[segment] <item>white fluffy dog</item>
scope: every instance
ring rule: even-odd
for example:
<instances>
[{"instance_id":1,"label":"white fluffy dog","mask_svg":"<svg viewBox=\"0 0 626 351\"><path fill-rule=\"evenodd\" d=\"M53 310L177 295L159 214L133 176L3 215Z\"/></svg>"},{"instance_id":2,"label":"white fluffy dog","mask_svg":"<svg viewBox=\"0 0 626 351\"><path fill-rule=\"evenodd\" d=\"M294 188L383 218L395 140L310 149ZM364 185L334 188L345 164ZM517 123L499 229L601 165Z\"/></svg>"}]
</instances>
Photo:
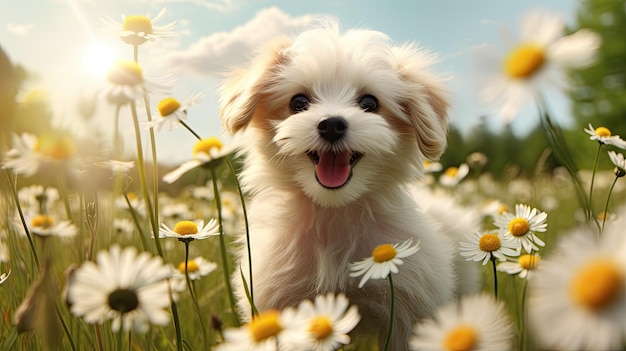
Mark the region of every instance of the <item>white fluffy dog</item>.
<instances>
[{"instance_id":1,"label":"white fluffy dog","mask_svg":"<svg viewBox=\"0 0 626 351\"><path fill-rule=\"evenodd\" d=\"M259 310L280 309L326 292L343 292L358 306L362 316L361 327L381 333L383 342L389 318L390 290L387 280L368 281L361 290L357 286L359 279L349 277L349 264L369 257L377 245L402 243L410 238L420 243L420 251L405 259L394 279L396 305L391 350L408 349L407 341L415 321L432 314L437 307L453 298L458 291L457 270L454 265L458 244L442 231L441 223L423 209L434 208L428 196L418 198L411 188L423 171L423 159L438 159L446 145L448 101L442 79L427 70L436 60L413 45L394 46L383 33L367 30L341 31L335 22L305 32L294 39L282 38L265 47L247 68L232 72L221 89L221 115L225 129L232 133L246 129L245 162L241 183L251 196L249 203L250 237L255 304ZM241 278L238 269L233 278L238 286L241 311L251 310L241 287ZM462 215L452 219L457 232L474 230L463 225ZM242 247L239 257L243 272L247 272L248 252ZM440 208L431 212L444 214L455 208Z\"/></svg>"}]
</instances>

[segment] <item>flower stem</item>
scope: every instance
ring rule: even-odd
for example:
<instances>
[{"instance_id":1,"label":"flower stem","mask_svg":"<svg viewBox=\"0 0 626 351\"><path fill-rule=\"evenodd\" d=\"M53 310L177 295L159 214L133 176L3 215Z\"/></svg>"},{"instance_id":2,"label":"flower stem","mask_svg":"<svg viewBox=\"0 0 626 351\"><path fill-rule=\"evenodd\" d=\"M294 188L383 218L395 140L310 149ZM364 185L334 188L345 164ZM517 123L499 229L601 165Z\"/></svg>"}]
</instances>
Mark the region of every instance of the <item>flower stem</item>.
<instances>
[{"instance_id":1,"label":"flower stem","mask_svg":"<svg viewBox=\"0 0 626 351\"><path fill-rule=\"evenodd\" d=\"M116 349L117 351L121 351L122 350L123 340L123 330L124 332L123 323L123 314L118 317L122 320L120 324L120 328L116 336Z\"/></svg>"},{"instance_id":2,"label":"flower stem","mask_svg":"<svg viewBox=\"0 0 626 351\"><path fill-rule=\"evenodd\" d=\"M608 216L608 208L611 195L613 191L615 185L619 177L616 176L611 186L609 191L604 209L604 213L602 223L601 232L605 231L604 230L605 223Z\"/></svg>"},{"instance_id":3,"label":"flower stem","mask_svg":"<svg viewBox=\"0 0 626 351\"><path fill-rule=\"evenodd\" d=\"M176 337L176 343L177 351L183 351L183 345L181 332L180 325L180 321L178 313L177 306L174 300L172 291L171 286L171 281L168 281L169 292L170 298L170 302L174 325Z\"/></svg>"},{"instance_id":4,"label":"flower stem","mask_svg":"<svg viewBox=\"0 0 626 351\"><path fill-rule=\"evenodd\" d=\"M527 322L526 313L526 307L525 309L526 303L527 286L528 284L527 283L528 275L524 281L524 285L523 289L521 302L522 306L521 317L520 316L521 320L520 327L521 325L520 339L520 350L525 350L526 334L527 329L526 326L526 320ZM531 261L532 259L533 255L532 257L531 255Z\"/></svg>"},{"instance_id":5,"label":"flower stem","mask_svg":"<svg viewBox=\"0 0 626 351\"><path fill-rule=\"evenodd\" d=\"M141 130L139 124L137 113L136 104L134 100L130 100L130 104L133 120L136 140L137 158L137 164L142 192L152 228L152 232L154 233L156 247L159 255L164 258L164 254L160 242L158 232L158 225L157 220L154 215L153 209L146 181L147 181L146 177L141 138ZM155 198L159 194L154 194Z\"/></svg>"},{"instance_id":6,"label":"flower stem","mask_svg":"<svg viewBox=\"0 0 626 351\"><path fill-rule=\"evenodd\" d=\"M498 290L497 275L496 262L496 258L493 256L491 256L490 260L492 263L493 272L494 284L494 293L496 300L498 297Z\"/></svg>"},{"instance_id":7,"label":"flower stem","mask_svg":"<svg viewBox=\"0 0 626 351\"><path fill-rule=\"evenodd\" d=\"M191 284L191 280L189 277L188 267L189 251L189 246L190 240L184 240L185 248L185 275L187 286L200 322L202 331L203 341L204 350L208 350L208 342L206 333L207 329L204 321L196 295Z\"/></svg>"},{"instance_id":8,"label":"flower stem","mask_svg":"<svg viewBox=\"0 0 626 351\"><path fill-rule=\"evenodd\" d=\"M27 225L21 205L20 205L15 182L11 171L9 168L5 168L5 173L7 180L9 184L10 191L16 204L19 216L27 237L35 263L37 269L39 269L39 261L38 257L33 240Z\"/></svg>"},{"instance_id":9,"label":"flower stem","mask_svg":"<svg viewBox=\"0 0 626 351\"><path fill-rule=\"evenodd\" d=\"M228 266L228 260L225 239L223 229L223 225L221 201L220 195L217 182L217 175L214 167L211 167L211 173L215 200L217 209L219 228L220 247L221 251L223 270L225 282L225 285L227 292L231 309L236 326L241 326L237 316L236 303L235 305L234 297L230 280L230 276Z\"/></svg>"},{"instance_id":10,"label":"flower stem","mask_svg":"<svg viewBox=\"0 0 626 351\"><path fill-rule=\"evenodd\" d=\"M144 251L149 251L148 244L146 240L144 232L142 227L139 221L139 216L138 218L137 212L132 206L132 205L128 196L128 193L124 192L123 195L134 223L137 230L143 246Z\"/></svg>"},{"instance_id":11,"label":"flower stem","mask_svg":"<svg viewBox=\"0 0 626 351\"><path fill-rule=\"evenodd\" d=\"M246 240L247 251L248 259L249 281L248 287L249 289L250 301L252 313L253 317L256 313L256 308L254 304L253 282L252 263L252 259L250 242L249 227L247 212L244 195L239 181L235 169L230 161L227 156L225 159L228 166L234 179L237 188L241 203L245 226Z\"/></svg>"},{"instance_id":12,"label":"flower stem","mask_svg":"<svg viewBox=\"0 0 626 351\"><path fill-rule=\"evenodd\" d=\"M588 220L594 218L596 224L599 229L599 223L592 214L592 210L590 204L590 199L588 199L579 176L577 167L572 157L561 128L553 122L549 114L547 106L541 95L537 94L536 99L541 123L548 139L549 144L558 162L562 164L568 172L572 180L580 205L584 209Z\"/></svg>"},{"instance_id":13,"label":"flower stem","mask_svg":"<svg viewBox=\"0 0 626 351\"><path fill-rule=\"evenodd\" d=\"M153 184L153 192L154 196L153 203L154 219L157 224L157 230L158 232L159 214L159 186L158 165L156 145L154 129L149 127L149 134L151 150L152 160ZM152 120L152 118L150 109L149 98L147 94L144 94L143 99L147 118L150 123ZM157 242L157 246L160 247L160 237L157 235L155 235L155 241Z\"/></svg>"},{"instance_id":14,"label":"flower stem","mask_svg":"<svg viewBox=\"0 0 626 351\"><path fill-rule=\"evenodd\" d=\"M390 286L390 307L389 322L387 334L385 342L384 349L386 351L389 349L389 346L391 338L392 333L394 316L395 300L395 294L392 276L391 273L388 276L388 278Z\"/></svg>"},{"instance_id":15,"label":"flower stem","mask_svg":"<svg viewBox=\"0 0 626 351\"><path fill-rule=\"evenodd\" d=\"M64 319L58 306L55 301L55 311L62 327L67 337L70 344L71 350L76 351L77 349L70 331L68 328L67 324Z\"/></svg>"},{"instance_id":16,"label":"flower stem","mask_svg":"<svg viewBox=\"0 0 626 351\"><path fill-rule=\"evenodd\" d=\"M99 351L104 351L104 347L103 345L101 333L100 328L101 327L97 324L94 325L94 330L96 335L96 339Z\"/></svg>"},{"instance_id":17,"label":"flower stem","mask_svg":"<svg viewBox=\"0 0 626 351\"><path fill-rule=\"evenodd\" d=\"M178 119L179 123L184 127L195 137L199 140L203 140L202 139L194 130L190 128L188 124L187 124L182 120Z\"/></svg>"},{"instance_id":18,"label":"flower stem","mask_svg":"<svg viewBox=\"0 0 626 351\"><path fill-rule=\"evenodd\" d=\"M595 157L594 164L591 181L589 192L589 203L591 208L593 201L593 196L592 198L595 179L597 168L599 157L600 152L602 145L602 143L598 142L598 146Z\"/></svg>"}]
</instances>

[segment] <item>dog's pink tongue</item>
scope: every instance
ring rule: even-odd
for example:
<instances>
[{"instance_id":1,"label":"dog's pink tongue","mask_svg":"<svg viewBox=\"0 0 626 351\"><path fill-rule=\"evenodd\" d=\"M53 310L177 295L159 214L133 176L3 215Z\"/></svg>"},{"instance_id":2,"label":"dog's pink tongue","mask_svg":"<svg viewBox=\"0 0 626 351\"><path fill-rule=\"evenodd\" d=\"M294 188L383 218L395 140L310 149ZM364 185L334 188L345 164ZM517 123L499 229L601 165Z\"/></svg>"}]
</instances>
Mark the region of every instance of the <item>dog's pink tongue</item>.
<instances>
[{"instance_id":1,"label":"dog's pink tongue","mask_svg":"<svg viewBox=\"0 0 626 351\"><path fill-rule=\"evenodd\" d=\"M319 153L319 162L315 168L318 180L324 187L333 188L340 187L346 183L350 175L351 168L350 164L351 152L343 152L337 153L330 151L328 152Z\"/></svg>"}]
</instances>

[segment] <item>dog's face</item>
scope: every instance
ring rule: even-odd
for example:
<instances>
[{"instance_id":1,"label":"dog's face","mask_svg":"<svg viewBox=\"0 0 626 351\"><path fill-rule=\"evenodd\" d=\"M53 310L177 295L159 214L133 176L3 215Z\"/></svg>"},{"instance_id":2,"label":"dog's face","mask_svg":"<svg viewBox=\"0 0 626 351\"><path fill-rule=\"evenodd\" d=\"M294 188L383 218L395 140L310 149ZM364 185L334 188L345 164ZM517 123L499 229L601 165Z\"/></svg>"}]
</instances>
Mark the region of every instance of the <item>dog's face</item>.
<instances>
[{"instance_id":1,"label":"dog's face","mask_svg":"<svg viewBox=\"0 0 626 351\"><path fill-rule=\"evenodd\" d=\"M445 147L447 126L446 121L447 101L441 80L425 70L433 61L432 57L410 46L392 47L387 37L380 32L361 30L341 34L336 25L304 32L294 40L280 39L270 45L245 69L233 74L222 87L221 114L225 129L233 133L245 128L254 129L247 163L255 165L264 162L263 175L266 182L293 191L302 191L317 204L326 207L344 206L369 194L384 196L384 188L406 182L420 174L424 158L437 159Z\"/></svg>"}]
</instances>

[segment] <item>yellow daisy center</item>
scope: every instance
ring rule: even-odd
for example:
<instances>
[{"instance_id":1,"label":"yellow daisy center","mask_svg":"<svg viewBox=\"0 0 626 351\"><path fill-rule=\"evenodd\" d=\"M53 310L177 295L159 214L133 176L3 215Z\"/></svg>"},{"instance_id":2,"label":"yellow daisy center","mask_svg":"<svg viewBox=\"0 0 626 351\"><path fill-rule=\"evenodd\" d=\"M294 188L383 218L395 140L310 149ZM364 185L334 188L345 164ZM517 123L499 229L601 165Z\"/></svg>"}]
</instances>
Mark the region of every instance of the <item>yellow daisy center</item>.
<instances>
[{"instance_id":1,"label":"yellow daisy center","mask_svg":"<svg viewBox=\"0 0 626 351\"><path fill-rule=\"evenodd\" d=\"M125 85L132 86L137 85L143 82L143 77L142 70L141 66L137 63L133 61L128 61L122 60L116 62L113 66L107 73L106 77L109 82L116 85Z\"/></svg>"},{"instance_id":2,"label":"yellow daisy center","mask_svg":"<svg viewBox=\"0 0 626 351\"><path fill-rule=\"evenodd\" d=\"M199 270L199 266L196 262L195 260L192 260L187 262L187 271L190 273L195 272ZM185 271L185 263L184 261L180 263L178 267L179 272L183 273L184 275Z\"/></svg>"},{"instance_id":3,"label":"yellow daisy center","mask_svg":"<svg viewBox=\"0 0 626 351\"><path fill-rule=\"evenodd\" d=\"M193 149L193 155L195 156L196 154L201 152L209 154L211 149L215 148L219 151L223 146L222 142L216 137L209 137L196 142Z\"/></svg>"},{"instance_id":4,"label":"yellow daisy center","mask_svg":"<svg viewBox=\"0 0 626 351\"><path fill-rule=\"evenodd\" d=\"M459 170L458 167L450 167L446 169L445 174L446 176L451 177L453 178L457 176Z\"/></svg>"},{"instance_id":5,"label":"yellow daisy center","mask_svg":"<svg viewBox=\"0 0 626 351\"><path fill-rule=\"evenodd\" d=\"M192 221L181 221L176 223L173 229L174 232L180 235L190 235L197 234L198 232L198 228L196 223Z\"/></svg>"},{"instance_id":6,"label":"yellow daisy center","mask_svg":"<svg viewBox=\"0 0 626 351\"><path fill-rule=\"evenodd\" d=\"M530 229L530 225L527 219L518 217L513 219L509 223L508 229L511 234L518 237L527 234Z\"/></svg>"},{"instance_id":7,"label":"yellow daisy center","mask_svg":"<svg viewBox=\"0 0 626 351\"><path fill-rule=\"evenodd\" d=\"M490 252L498 250L501 246L500 238L499 238L498 234L490 233L491 234L486 234L482 235L479 241L479 247L481 251Z\"/></svg>"},{"instance_id":8,"label":"yellow daisy center","mask_svg":"<svg viewBox=\"0 0 626 351\"><path fill-rule=\"evenodd\" d=\"M75 152L75 147L73 142L69 138L61 137L56 138L51 136L50 138L39 138L36 142L34 148L37 151L56 160L62 160L69 159Z\"/></svg>"},{"instance_id":9,"label":"yellow daisy center","mask_svg":"<svg viewBox=\"0 0 626 351\"><path fill-rule=\"evenodd\" d=\"M23 103L27 105L31 105L45 103L49 100L48 92L43 89L36 88L29 91L27 93L24 98Z\"/></svg>"},{"instance_id":10,"label":"yellow daisy center","mask_svg":"<svg viewBox=\"0 0 626 351\"><path fill-rule=\"evenodd\" d=\"M601 211L597 216L598 219L601 220L605 220L609 219L611 215L610 212Z\"/></svg>"},{"instance_id":11,"label":"yellow daisy center","mask_svg":"<svg viewBox=\"0 0 626 351\"><path fill-rule=\"evenodd\" d=\"M279 320L279 312L274 310L270 310L263 313L257 316L249 323L248 328L251 334L253 340L258 343L267 339L273 337L277 336L283 329L283 328Z\"/></svg>"},{"instance_id":12,"label":"yellow daisy center","mask_svg":"<svg viewBox=\"0 0 626 351\"><path fill-rule=\"evenodd\" d=\"M608 128L604 127L599 127L595 129L595 134L599 137L609 137L612 135L610 130Z\"/></svg>"},{"instance_id":13,"label":"yellow daisy center","mask_svg":"<svg viewBox=\"0 0 626 351\"><path fill-rule=\"evenodd\" d=\"M497 211L498 214L500 214L504 213L508 211L508 207L505 205L500 205Z\"/></svg>"},{"instance_id":14,"label":"yellow daisy center","mask_svg":"<svg viewBox=\"0 0 626 351\"><path fill-rule=\"evenodd\" d=\"M323 340L332 334L333 330L333 326L329 319L325 316L318 316L311 321L309 328L309 330L317 340Z\"/></svg>"},{"instance_id":15,"label":"yellow daisy center","mask_svg":"<svg viewBox=\"0 0 626 351\"><path fill-rule=\"evenodd\" d=\"M449 331L444 340L444 350L451 351L469 351L473 349L477 342L477 334L475 328L469 325L460 325Z\"/></svg>"},{"instance_id":16,"label":"yellow daisy center","mask_svg":"<svg viewBox=\"0 0 626 351\"><path fill-rule=\"evenodd\" d=\"M50 227L54 225L54 220L52 217L45 215L36 215L31 221L31 225L34 227L41 227L45 228Z\"/></svg>"},{"instance_id":17,"label":"yellow daisy center","mask_svg":"<svg viewBox=\"0 0 626 351\"><path fill-rule=\"evenodd\" d=\"M526 254L519 256L518 262L521 267L528 270L532 270L536 268L539 264L540 260L540 257L535 255Z\"/></svg>"},{"instance_id":18,"label":"yellow daisy center","mask_svg":"<svg viewBox=\"0 0 626 351\"><path fill-rule=\"evenodd\" d=\"M136 201L138 198L136 194L132 192L128 192L130 193L127 193L127 197L128 197L130 201Z\"/></svg>"},{"instance_id":19,"label":"yellow daisy center","mask_svg":"<svg viewBox=\"0 0 626 351\"><path fill-rule=\"evenodd\" d=\"M170 115L179 109L180 105L179 101L174 98L170 97L161 100L158 104L157 108L159 112L159 114L163 117L169 116Z\"/></svg>"},{"instance_id":20,"label":"yellow daisy center","mask_svg":"<svg viewBox=\"0 0 626 351\"><path fill-rule=\"evenodd\" d=\"M393 246L394 245L388 244L384 244L376 247L373 251L372 257L373 257L374 262L379 263L386 262L392 260L397 254L397 252Z\"/></svg>"},{"instance_id":21,"label":"yellow daisy center","mask_svg":"<svg viewBox=\"0 0 626 351\"><path fill-rule=\"evenodd\" d=\"M150 19L144 16L133 15L131 16L126 16L122 24L122 30L127 31L131 31L136 33L140 33L151 34L152 32L152 23Z\"/></svg>"},{"instance_id":22,"label":"yellow daisy center","mask_svg":"<svg viewBox=\"0 0 626 351\"><path fill-rule=\"evenodd\" d=\"M504 63L504 70L507 75L513 78L528 78L541 68L545 61L545 54L542 48L536 45L530 44L522 44L510 52Z\"/></svg>"},{"instance_id":23,"label":"yellow daisy center","mask_svg":"<svg viewBox=\"0 0 626 351\"><path fill-rule=\"evenodd\" d=\"M570 287L570 293L576 303L591 310L598 310L609 305L619 296L623 293L625 276L623 272L616 263L608 259L598 258L590 262L578 271L571 282Z\"/></svg>"}]
</instances>

